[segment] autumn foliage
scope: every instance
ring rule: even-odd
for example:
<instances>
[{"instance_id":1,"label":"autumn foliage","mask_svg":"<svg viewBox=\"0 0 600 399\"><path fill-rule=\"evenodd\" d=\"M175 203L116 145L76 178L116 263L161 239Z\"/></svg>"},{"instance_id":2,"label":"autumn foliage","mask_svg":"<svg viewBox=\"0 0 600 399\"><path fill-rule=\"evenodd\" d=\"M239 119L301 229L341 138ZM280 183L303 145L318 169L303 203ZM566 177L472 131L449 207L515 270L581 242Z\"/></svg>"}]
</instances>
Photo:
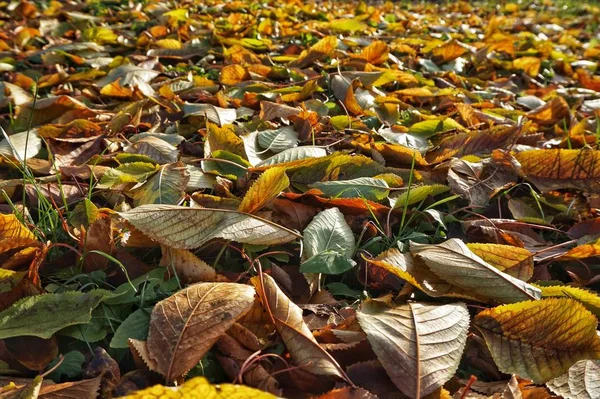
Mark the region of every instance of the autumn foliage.
<instances>
[{"instance_id":1,"label":"autumn foliage","mask_svg":"<svg viewBox=\"0 0 600 399\"><path fill-rule=\"evenodd\" d=\"M0 6L0 398L313 398L330 399L461 398L600 399L600 123L600 29L600 7L552 0L509 3L341 1L101 0L80 1L14 0Z\"/></svg>"}]
</instances>

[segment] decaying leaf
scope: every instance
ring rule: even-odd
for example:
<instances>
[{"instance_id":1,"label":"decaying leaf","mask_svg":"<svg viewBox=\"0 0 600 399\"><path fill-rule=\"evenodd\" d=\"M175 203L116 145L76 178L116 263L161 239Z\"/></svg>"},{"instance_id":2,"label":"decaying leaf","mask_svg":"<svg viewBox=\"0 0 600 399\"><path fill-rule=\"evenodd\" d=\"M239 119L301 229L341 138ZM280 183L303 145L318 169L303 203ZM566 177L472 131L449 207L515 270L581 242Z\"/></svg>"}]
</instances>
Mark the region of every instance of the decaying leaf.
<instances>
[{"instance_id":1,"label":"decaying leaf","mask_svg":"<svg viewBox=\"0 0 600 399\"><path fill-rule=\"evenodd\" d=\"M193 208L165 205L143 205L120 215L137 229L161 244L181 249L191 249L199 247L213 238L222 238L234 241L255 244L273 244L289 242L298 238L299 234L261 218L239 212L226 210L202 208Z\"/></svg>"},{"instance_id":2,"label":"decaying leaf","mask_svg":"<svg viewBox=\"0 0 600 399\"><path fill-rule=\"evenodd\" d=\"M283 340L295 363L310 372L320 375L330 375L347 379L344 372L331 355L320 346L302 319L302 310L285 295L269 275L264 274L263 276L253 277L251 281L255 287L263 305L272 319L274 325Z\"/></svg>"},{"instance_id":3,"label":"decaying leaf","mask_svg":"<svg viewBox=\"0 0 600 399\"><path fill-rule=\"evenodd\" d=\"M420 398L432 393L452 377L458 366L466 340L466 335L469 325L469 315L465 305L461 303L441 305L414 303L396 306L379 300L368 300L363 303L357 315L360 324L379 359L395 385L408 397Z\"/></svg>"},{"instance_id":4,"label":"decaying leaf","mask_svg":"<svg viewBox=\"0 0 600 399\"><path fill-rule=\"evenodd\" d=\"M186 373L200 361L204 355L226 330L248 311L254 302L254 289L247 285L228 283L200 283L191 286L160 302L156 305L152 312L146 345L148 360L153 364L151 368L164 376L169 381L173 381Z\"/></svg>"}]
</instances>

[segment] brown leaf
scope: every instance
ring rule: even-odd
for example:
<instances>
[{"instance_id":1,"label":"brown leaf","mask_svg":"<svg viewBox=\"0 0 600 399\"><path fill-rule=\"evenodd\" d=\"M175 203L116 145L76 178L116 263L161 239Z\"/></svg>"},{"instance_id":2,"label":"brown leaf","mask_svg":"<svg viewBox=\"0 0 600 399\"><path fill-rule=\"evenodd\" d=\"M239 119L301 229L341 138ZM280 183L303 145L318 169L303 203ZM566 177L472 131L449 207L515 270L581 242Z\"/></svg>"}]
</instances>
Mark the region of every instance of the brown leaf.
<instances>
[{"instance_id":1,"label":"brown leaf","mask_svg":"<svg viewBox=\"0 0 600 399\"><path fill-rule=\"evenodd\" d=\"M162 257L159 264L168 268L172 268L179 279L185 283L227 281L226 277L217 273L215 269L197 257L191 252L187 250L173 248L166 246L161 246L162 253Z\"/></svg>"},{"instance_id":2,"label":"brown leaf","mask_svg":"<svg viewBox=\"0 0 600 399\"><path fill-rule=\"evenodd\" d=\"M244 384L264 390L279 396L282 394L278 382L265 367L269 365L268 362L255 362L246 368L241 376L241 380ZM216 346L226 359L233 361L237 367L231 368L227 367L225 370L231 379L237 378L241 368L249 357L252 356L253 352L245 348L235 339L227 334L225 334L217 341ZM221 364L227 364L225 361Z\"/></svg>"},{"instance_id":3,"label":"brown leaf","mask_svg":"<svg viewBox=\"0 0 600 399\"><path fill-rule=\"evenodd\" d=\"M281 291L271 276L264 274L261 279L260 275L250 280L255 287L263 305L270 315L277 330L295 362L304 369L318 375L332 375L348 380L344 372L334 359L320 346L304 322L302 316L302 310Z\"/></svg>"},{"instance_id":4,"label":"brown leaf","mask_svg":"<svg viewBox=\"0 0 600 399\"><path fill-rule=\"evenodd\" d=\"M199 362L205 354L219 338L228 329L249 310L254 302L254 289L246 285L231 283L199 283L184 289L157 304L154 308L151 317L147 343L148 358L155 363L157 372L165 376L168 381L173 381L182 376Z\"/></svg>"},{"instance_id":5,"label":"brown leaf","mask_svg":"<svg viewBox=\"0 0 600 399\"><path fill-rule=\"evenodd\" d=\"M24 336L22 337L16 337L5 339L6 348L11 355L21 364L31 370L40 371L44 369L58 354L58 345L55 337L48 339L44 339L33 336Z\"/></svg>"}]
</instances>

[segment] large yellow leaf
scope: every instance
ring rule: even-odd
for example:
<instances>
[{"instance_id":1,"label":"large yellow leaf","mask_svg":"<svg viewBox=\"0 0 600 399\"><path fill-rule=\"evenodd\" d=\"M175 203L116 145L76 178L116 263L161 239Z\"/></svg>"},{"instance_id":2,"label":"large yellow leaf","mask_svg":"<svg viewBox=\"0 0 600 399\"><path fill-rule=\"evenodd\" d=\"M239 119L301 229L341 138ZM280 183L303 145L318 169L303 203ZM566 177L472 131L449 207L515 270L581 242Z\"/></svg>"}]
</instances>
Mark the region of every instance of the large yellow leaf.
<instances>
[{"instance_id":1,"label":"large yellow leaf","mask_svg":"<svg viewBox=\"0 0 600 399\"><path fill-rule=\"evenodd\" d=\"M224 85L233 86L246 80L250 80L250 75L246 68L240 65L235 64L231 65L228 65L222 68L220 73L219 82Z\"/></svg>"},{"instance_id":2,"label":"large yellow leaf","mask_svg":"<svg viewBox=\"0 0 600 399\"><path fill-rule=\"evenodd\" d=\"M548 298L537 301L529 301L501 306L483 311L475 317L474 324L481 332L500 371L530 379L537 383L542 383L561 375L580 359L600 359L600 338L596 333L597 319L578 302L567 298Z\"/></svg>"},{"instance_id":3,"label":"large yellow leaf","mask_svg":"<svg viewBox=\"0 0 600 399\"><path fill-rule=\"evenodd\" d=\"M599 318L600 318L600 296L590 291L584 289L571 286L542 286L533 284L542 290L542 297L561 297L574 299L582 303L585 307Z\"/></svg>"},{"instance_id":4,"label":"large yellow leaf","mask_svg":"<svg viewBox=\"0 0 600 399\"><path fill-rule=\"evenodd\" d=\"M251 282L255 287L263 305L271 317L276 329L282 338L292 358L297 365L314 374L338 376L347 380L346 376L339 364L317 342L302 317L302 310L283 293L271 276L264 274L252 278Z\"/></svg>"},{"instance_id":5,"label":"large yellow leaf","mask_svg":"<svg viewBox=\"0 0 600 399\"><path fill-rule=\"evenodd\" d=\"M208 241L215 238L221 238L243 243L271 245L289 242L299 238L299 234L265 219L236 211L219 209L203 208L193 208L170 205L142 205L132 210L118 214L147 236L161 244L181 249L191 249L199 247Z\"/></svg>"},{"instance_id":6,"label":"large yellow leaf","mask_svg":"<svg viewBox=\"0 0 600 399\"><path fill-rule=\"evenodd\" d=\"M453 376L459 364L466 341L469 324L469 313L464 303L444 304L434 304L412 303L396 306L389 304L382 300L366 300L357 313L358 320L380 362L396 386L410 398L420 398L433 392L440 387Z\"/></svg>"},{"instance_id":7,"label":"large yellow leaf","mask_svg":"<svg viewBox=\"0 0 600 399\"><path fill-rule=\"evenodd\" d=\"M470 243L466 245L471 251L480 257L485 261L505 273L524 281L528 281L532 277L534 265L533 262L533 255L527 249L523 248L500 244L478 243Z\"/></svg>"},{"instance_id":8,"label":"large yellow leaf","mask_svg":"<svg viewBox=\"0 0 600 399\"><path fill-rule=\"evenodd\" d=\"M254 302L255 291L251 286L232 283L198 283L180 291L157 304L152 311L148 336L145 346L147 355L146 359L151 369L158 372L166 377L167 381L173 381L182 376L198 363L215 342L240 318L251 308Z\"/></svg>"},{"instance_id":9,"label":"large yellow leaf","mask_svg":"<svg viewBox=\"0 0 600 399\"><path fill-rule=\"evenodd\" d=\"M560 149L541 149L520 152L514 156L521 163L521 173L542 191L551 191L557 189L576 189L588 192L600 192L600 151L585 149L578 150Z\"/></svg>"},{"instance_id":10,"label":"large yellow leaf","mask_svg":"<svg viewBox=\"0 0 600 399\"><path fill-rule=\"evenodd\" d=\"M269 393L245 386L230 384L218 384L212 385L204 377L197 377L189 380L179 387L169 387L158 385L124 396L123 399L195 399L276 399L275 396Z\"/></svg>"},{"instance_id":11,"label":"large yellow leaf","mask_svg":"<svg viewBox=\"0 0 600 399\"><path fill-rule=\"evenodd\" d=\"M285 172L285 168L273 167L263 172L259 178L253 184L245 195L238 209L239 212L253 213L259 210L276 197L285 189L289 186L290 182Z\"/></svg>"}]
</instances>

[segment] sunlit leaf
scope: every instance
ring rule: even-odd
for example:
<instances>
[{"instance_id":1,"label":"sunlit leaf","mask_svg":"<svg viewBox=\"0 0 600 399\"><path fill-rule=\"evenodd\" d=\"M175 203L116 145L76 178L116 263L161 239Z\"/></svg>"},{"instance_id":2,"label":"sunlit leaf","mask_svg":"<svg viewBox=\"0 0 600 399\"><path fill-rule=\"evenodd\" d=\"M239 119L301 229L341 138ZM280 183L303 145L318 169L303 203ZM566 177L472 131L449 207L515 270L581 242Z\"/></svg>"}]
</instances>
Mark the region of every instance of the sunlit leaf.
<instances>
[{"instance_id":1,"label":"sunlit leaf","mask_svg":"<svg viewBox=\"0 0 600 399\"><path fill-rule=\"evenodd\" d=\"M596 335L597 319L579 303L568 298L549 298L536 301L529 301L501 306L480 312L474 319L474 324L482 333L496 363L501 371L507 373L514 373L522 377L530 379L537 383L542 383L561 375L580 359L600 359L600 336Z\"/></svg>"},{"instance_id":2,"label":"sunlit leaf","mask_svg":"<svg viewBox=\"0 0 600 399\"><path fill-rule=\"evenodd\" d=\"M272 167L261 174L261 175L250 188L244 197L237 211L248 213L254 213L262 208L289 186L289 180L283 168Z\"/></svg>"},{"instance_id":3,"label":"sunlit leaf","mask_svg":"<svg viewBox=\"0 0 600 399\"><path fill-rule=\"evenodd\" d=\"M542 191L570 188L590 192L600 192L600 151L585 149L578 150L558 149L541 149L519 152L515 156L521 165L521 173Z\"/></svg>"},{"instance_id":4,"label":"sunlit leaf","mask_svg":"<svg viewBox=\"0 0 600 399\"><path fill-rule=\"evenodd\" d=\"M258 217L239 212L226 210L203 208L192 208L169 205L143 205L129 211L118 214L129 222L137 229L159 243L181 249L190 249L199 247L213 238L221 238L244 243L269 245L293 241L300 236L298 234L274 223Z\"/></svg>"},{"instance_id":5,"label":"sunlit leaf","mask_svg":"<svg viewBox=\"0 0 600 399\"><path fill-rule=\"evenodd\" d=\"M460 239L450 239L438 245L411 243L411 253L424 262L432 272L444 280L465 290L475 295L495 300L502 303L508 303L541 298L541 293L539 289L498 270L473 253Z\"/></svg>"},{"instance_id":6,"label":"sunlit leaf","mask_svg":"<svg viewBox=\"0 0 600 399\"><path fill-rule=\"evenodd\" d=\"M467 246L471 251L488 263L497 268L501 271L509 275L524 281L528 281L532 277L534 268L533 259L531 252L524 248L498 244L486 244L468 243Z\"/></svg>"},{"instance_id":7,"label":"sunlit leaf","mask_svg":"<svg viewBox=\"0 0 600 399\"><path fill-rule=\"evenodd\" d=\"M184 384L177 388L157 385L127 395L122 397L124 399L135 399L158 398L187 399L195 396L203 398L218 399L228 399L232 398L239 399L275 399L275 395L256 389L241 385L225 384L210 384L208 380L202 377L195 377L185 382Z\"/></svg>"},{"instance_id":8,"label":"sunlit leaf","mask_svg":"<svg viewBox=\"0 0 600 399\"><path fill-rule=\"evenodd\" d=\"M382 179L364 177L355 179L338 181L318 182L308 185L311 187L316 188L323 192L326 196L333 198L364 198L373 201L378 201L386 198L389 193L389 185Z\"/></svg>"}]
</instances>

